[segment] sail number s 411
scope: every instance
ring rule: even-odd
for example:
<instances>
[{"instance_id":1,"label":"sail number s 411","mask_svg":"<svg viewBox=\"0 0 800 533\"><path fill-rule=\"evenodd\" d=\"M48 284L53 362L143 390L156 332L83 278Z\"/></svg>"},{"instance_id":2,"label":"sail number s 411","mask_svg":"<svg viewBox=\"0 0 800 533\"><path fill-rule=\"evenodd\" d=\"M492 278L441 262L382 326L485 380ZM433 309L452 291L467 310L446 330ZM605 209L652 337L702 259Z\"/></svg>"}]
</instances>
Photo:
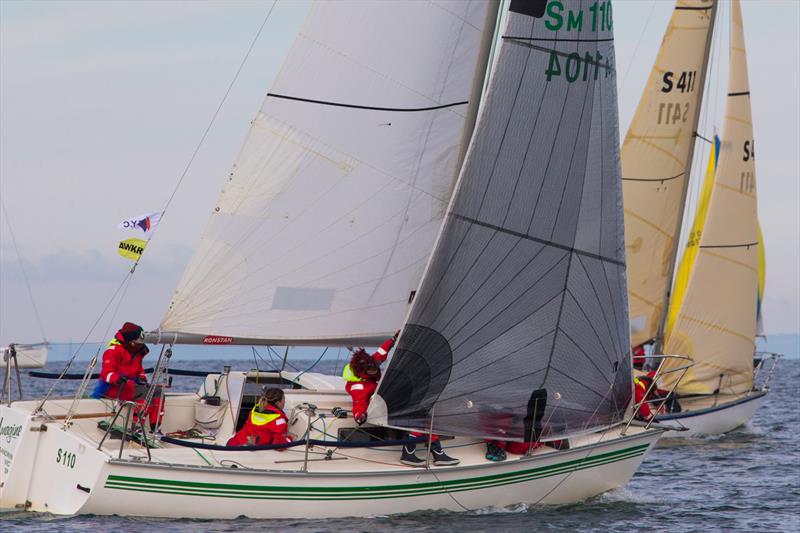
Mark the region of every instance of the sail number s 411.
<instances>
[{"instance_id":1,"label":"sail number s 411","mask_svg":"<svg viewBox=\"0 0 800 533\"><path fill-rule=\"evenodd\" d=\"M696 82L696 71L685 71L677 74L671 71L668 71L663 74L662 80L663 84L660 91L664 93L677 92L684 93L694 91Z\"/></svg>"}]
</instances>

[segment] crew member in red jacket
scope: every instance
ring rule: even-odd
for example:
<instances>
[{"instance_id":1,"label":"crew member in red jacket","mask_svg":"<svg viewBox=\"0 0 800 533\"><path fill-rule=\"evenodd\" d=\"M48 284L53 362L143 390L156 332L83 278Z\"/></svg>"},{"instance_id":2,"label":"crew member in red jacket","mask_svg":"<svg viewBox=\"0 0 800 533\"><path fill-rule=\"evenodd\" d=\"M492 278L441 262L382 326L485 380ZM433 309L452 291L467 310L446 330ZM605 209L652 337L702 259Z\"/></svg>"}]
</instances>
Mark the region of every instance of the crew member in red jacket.
<instances>
[{"instance_id":1,"label":"crew member in red jacket","mask_svg":"<svg viewBox=\"0 0 800 533\"><path fill-rule=\"evenodd\" d=\"M102 357L102 367L95 392L95 396L125 401L134 400L142 409L149 387L142 363L142 358L150 352L143 341L143 328L127 321L117 332L114 337L108 344L107 348ZM154 394L150 405L147 410L147 415L152 428L156 426L162 415L160 394Z\"/></svg>"},{"instance_id":2,"label":"crew member in red jacket","mask_svg":"<svg viewBox=\"0 0 800 533\"><path fill-rule=\"evenodd\" d=\"M378 382L381 376L380 366L386 359L399 333L397 331L393 336L385 341L372 355L368 355L364 349L360 348L352 354L350 362L344 367L342 375L346 382L346 391L351 395L353 404L352 410L354 418L359 425L366 421L369 402L377 387Z\"/></svg>"},{"instance_id":3,"label":"crew member in red jacket","mask_svg":"<svg viewBox=\"0 0 800 533\"><path fill-rule=\"evenodd\" d=\"M268 388L263 393L258 403L252 410L243 427L227 442L227 446L247 446L291 443L292 438L288 433L288 420L283 410L285 403L285 398L283 390L276 388ZM279 451L283 451L287 448L279 448Z\"/></svg>"},{"instance_id":4,"label":"crew member in red jacket","mask_svg":"<svg viewBox=\"0 0 800 533\"><path fill-rule=\"evenodd\" d=\"M653 378L650 374L643 376L634 377L634 399L636 404L641 404L637 416L639 418L646 421L651 419L656 415L664 412L663 406L659 411L658 406L658 402L661 398L660 393L666 393L657 388L653 383Z\"/></svg>"}]
</instances>

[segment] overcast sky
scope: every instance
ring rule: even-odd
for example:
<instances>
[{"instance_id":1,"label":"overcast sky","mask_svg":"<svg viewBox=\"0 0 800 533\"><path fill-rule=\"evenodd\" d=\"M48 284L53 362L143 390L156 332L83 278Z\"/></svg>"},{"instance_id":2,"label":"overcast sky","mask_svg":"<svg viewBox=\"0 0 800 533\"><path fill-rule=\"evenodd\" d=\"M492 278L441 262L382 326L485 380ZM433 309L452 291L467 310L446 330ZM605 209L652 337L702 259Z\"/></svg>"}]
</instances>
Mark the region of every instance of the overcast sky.
<instances>
[{"instance_id":1,"label":"overcast sky","mask_svg":"<svg viewBox=\"0 0 800 533\"><path fill-rule=\"evenodd\" d=\"M130 236L115 227L124 218L163 208L273 2L158 1L146 2L0 1L0 6L0 194L7 209L0 222L0 344L41 340L41 332L18 264L6 215L25 265L46 337L52 341L81 340L90 331L132 264L116 254L117 241ZM800 78L800 1L743 2L755 131L758 148L757 177L760 215L766 242L768 270L765 309L767 333L800 332L798 246L800 187ZM258 109L305 14L304 2L278 2L239 77L134 276L122 306L107 313L91 335L92 340L103 339L124 320L136 321L149 329L158 325L240 147L249 124ZM624 136L659 46L674 3L666 0L615 0L614 8L621 132ZM723 92L726 82L724 66L717 72ZM720 42L721 57L727 57L727 43ZM722 113L717 110L715 124L721 129Z\"/></svg>"}]
</instances>

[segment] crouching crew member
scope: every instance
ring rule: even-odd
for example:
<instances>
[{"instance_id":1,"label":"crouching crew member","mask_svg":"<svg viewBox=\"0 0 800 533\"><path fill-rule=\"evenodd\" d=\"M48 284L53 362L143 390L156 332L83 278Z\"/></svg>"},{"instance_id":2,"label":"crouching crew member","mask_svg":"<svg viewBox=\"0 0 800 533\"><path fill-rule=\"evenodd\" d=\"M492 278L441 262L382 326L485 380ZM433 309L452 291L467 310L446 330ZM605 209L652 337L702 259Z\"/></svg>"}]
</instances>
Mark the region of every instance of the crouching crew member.
<instances>
[{"instance_id":1,"label":"crouching crew member","mask_svg":"<svg viewBox=\"0 0 800 533\"><path fill-rule=\"evenodd\" d=\"M253 407L247 420L241 429L227 442L227 446L254 446L287 443L293 441L288 432L288 419L283 410L285 403L284 391L277 388L268 388L263 393L257 405ZM278 450L284 451L285 447Z\"/></svg>"},{"instance_id":2,"label":"crouching crew member","mask_svg":"<svg viewBox=\"0 0 800 533\"><path fill-rule=\"evenodd\" d=\"M344 367L342 376L346 382L346 390L352 398L352 410L356 423L360 425L366 422L368 406L371 398L376 391L378 382L381 376L380 366L386 359L398 336L399 331L388 339L371 356L361 347L352 354L350 362Z\"/></svg>"},{"instance_id":3,"label":"crouching crew member","mask_svg":"<svg viewBox=\"0 0 800 533\"><path fill-rule=\"evenodd\" d=\"M138 405L140 409L144 407L144 403L149 387L142 363L143 357L150 353L143 340L143 328L133 323L127 322L117 332L114 337L108 344L102 358L102 367L98 381L92 396L127 401L134 400ZM155 427L163 416L160 391L156 391L147 410L147 414L151 427Z\"/></svg>"}]
</instances>

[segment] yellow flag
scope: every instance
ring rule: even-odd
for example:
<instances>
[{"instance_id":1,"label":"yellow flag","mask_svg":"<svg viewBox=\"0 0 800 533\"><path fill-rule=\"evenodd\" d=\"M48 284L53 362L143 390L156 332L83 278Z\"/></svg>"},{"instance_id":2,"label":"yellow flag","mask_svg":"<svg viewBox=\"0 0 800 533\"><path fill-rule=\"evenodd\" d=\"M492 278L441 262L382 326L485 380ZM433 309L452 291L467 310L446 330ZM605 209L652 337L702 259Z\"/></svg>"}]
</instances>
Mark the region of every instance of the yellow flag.
<instances>
[{"instance_id":1,"label":"yellow flag","mask_svg":"<svg viewBox=\"0 0 800 533\"><path fill-rule=\"evenodd\" d=\"M134 261L136 261L140 258L147 243L146 241L138 238L130 238L119 242L118 251L119 255Z\"/></svg>"}]
</instances>

